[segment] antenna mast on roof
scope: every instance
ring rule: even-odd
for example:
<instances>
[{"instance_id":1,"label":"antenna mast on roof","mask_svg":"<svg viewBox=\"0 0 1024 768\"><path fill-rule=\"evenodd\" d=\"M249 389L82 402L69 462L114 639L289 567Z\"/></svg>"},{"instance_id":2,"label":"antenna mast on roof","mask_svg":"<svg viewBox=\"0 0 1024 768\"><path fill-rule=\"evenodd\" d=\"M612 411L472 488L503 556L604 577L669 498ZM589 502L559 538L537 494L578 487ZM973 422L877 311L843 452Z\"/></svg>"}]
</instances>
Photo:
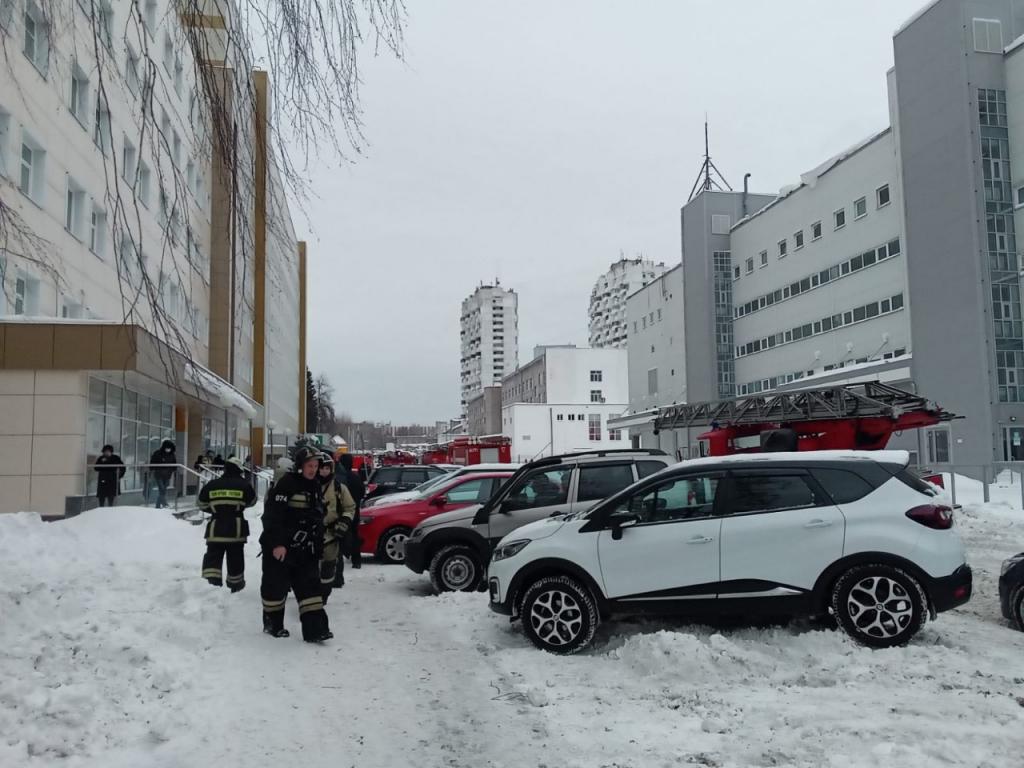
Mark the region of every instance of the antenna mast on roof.
<instances>
[{"instance_id":1,"label":"antenna mast on roof","mask_svg":"<svg viewBox=\"0 0 1024 768\"><path fill-rule=\"evenodd\" d=\"M687 202L692 200L699 192L716 190L721 191L732 191L732 188L724 178L711 159L709 148L708 125L707 117L705 117L704 129L705 137L705 151L704 160Z\"/></svg>"}]
</instances>

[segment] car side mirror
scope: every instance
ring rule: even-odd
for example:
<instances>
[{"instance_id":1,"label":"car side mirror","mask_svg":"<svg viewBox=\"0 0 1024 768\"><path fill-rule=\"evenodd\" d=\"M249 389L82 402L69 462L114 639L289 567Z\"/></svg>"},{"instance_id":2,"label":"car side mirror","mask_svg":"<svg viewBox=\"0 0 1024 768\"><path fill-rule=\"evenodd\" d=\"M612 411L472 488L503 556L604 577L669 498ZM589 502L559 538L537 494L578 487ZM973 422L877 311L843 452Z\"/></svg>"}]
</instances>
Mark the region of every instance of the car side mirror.
<instances>
[{"instance_id":1,"label":"car side mirror","mask_svg":"<svg viewBox=\"0 0 1024 768\"><path fill-rule=\"evenodd\" d=\"M611 528L611 535L613 540L622 540L624 528L633 527L639 523L639 516L631 512L619 512L612 515L608 518L608 522Z\"/></svg>"},{"instance_id":2,"label":"car side mirror","mask_svg":"<svg viewBox=\"0 0 1024 768\"><path fill-rule=\"evenodd\" d=\"M441 495L433 497L430 501L430 505L438 507L443 507L448 503L448 499L446 495Z\"/></svg>"}]
</instances>

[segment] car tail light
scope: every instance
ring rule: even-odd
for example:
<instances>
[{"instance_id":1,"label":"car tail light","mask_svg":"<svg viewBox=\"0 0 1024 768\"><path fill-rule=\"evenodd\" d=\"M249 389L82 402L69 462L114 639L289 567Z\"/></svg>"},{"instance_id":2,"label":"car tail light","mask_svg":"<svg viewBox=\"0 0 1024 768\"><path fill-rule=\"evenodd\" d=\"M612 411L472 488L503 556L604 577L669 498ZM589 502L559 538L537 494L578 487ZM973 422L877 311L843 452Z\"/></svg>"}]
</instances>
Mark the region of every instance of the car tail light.
<instances>
[{"instance_id":1,"label":"car tail light","mask_svg":"<svg viewBox=\"0 0 1024 768\"><path fill-rule=\"evenodd\" d=\"M943 505L921 505L907 511L906 516L912 520L932 529L943 530L953 528L953 511L950 507Z\"/></svg>"},{"instance_id":2,"label":"car tail light","mask_svg":"<svg viewBox=\"0 0 1024 768\"><path fill-rule=\"evenodd\" d=\"M937 486L944 488L944 477L940 474L931 474L923 477L924 480Z\"/></svg>"}]
</instances>

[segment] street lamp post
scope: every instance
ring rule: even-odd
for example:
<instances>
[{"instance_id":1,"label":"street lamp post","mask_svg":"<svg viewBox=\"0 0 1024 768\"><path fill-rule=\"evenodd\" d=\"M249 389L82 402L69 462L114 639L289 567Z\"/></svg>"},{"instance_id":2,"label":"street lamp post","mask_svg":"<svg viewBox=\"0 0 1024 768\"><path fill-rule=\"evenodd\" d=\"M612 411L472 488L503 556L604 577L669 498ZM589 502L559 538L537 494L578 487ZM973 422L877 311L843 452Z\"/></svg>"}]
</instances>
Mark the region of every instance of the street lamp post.
<instances>
[{"instance_id":1,"label":"street lamp post","mask_svg":"<svg viewBox=\"0 0 1024 768\"><path fill-rule=\"evenodd\" d=\"M271 420L266 422L269 435L269 445L271 458L273 457L274 447L274 431L277 425L275 421ZM264 451L264 465L267 466L267 460L266 451Z\"/></svg>"}]
</instances>

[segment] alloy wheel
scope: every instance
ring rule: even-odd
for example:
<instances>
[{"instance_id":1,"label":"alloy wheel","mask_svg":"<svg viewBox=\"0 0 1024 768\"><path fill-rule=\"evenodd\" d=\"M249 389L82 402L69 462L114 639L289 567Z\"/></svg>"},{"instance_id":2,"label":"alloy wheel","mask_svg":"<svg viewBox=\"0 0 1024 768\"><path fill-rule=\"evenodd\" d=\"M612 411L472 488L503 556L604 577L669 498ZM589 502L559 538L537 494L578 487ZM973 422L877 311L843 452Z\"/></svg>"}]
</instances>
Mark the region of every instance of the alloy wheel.
<instances>
[{"instance_id":1,"label":"alloy wheel","mask_svg":"<svg viewBox=\"0 0 1024 768\"><path fill-rule=\"evenodd\" d=\"M560 646L570 643L579 635L583 625L583 614L579 604L572 595L560 590L549 590L539 594L530 607L530 622L534 631L542 641L554 646Z\"/></svg>"},{"instance_id":2,"label":"alloy wheel","mask_svg":"<svg viewBox=\"0 0 1024 768\"><path fill-rule=\"evenodd\" d=\"M896 637L909 626L913 617L913 603L907 590L899 582L887 577L872 576L861 579L853 586L847 598L847 610L857 631L874 638L886 639Z\"/></svg>"},{"instance_id":3,"label":"alloy wheel","mask_svg":"<svg viewBox=\"0 0 1024 768\"><path fill-rule=\"evenodd\" d=\"M405 557L404 545L409 536L404 533L395 533L389 537L385 544L384 549L388 558L394 562L403 562Z\"/></svg>"}]
</instances>

